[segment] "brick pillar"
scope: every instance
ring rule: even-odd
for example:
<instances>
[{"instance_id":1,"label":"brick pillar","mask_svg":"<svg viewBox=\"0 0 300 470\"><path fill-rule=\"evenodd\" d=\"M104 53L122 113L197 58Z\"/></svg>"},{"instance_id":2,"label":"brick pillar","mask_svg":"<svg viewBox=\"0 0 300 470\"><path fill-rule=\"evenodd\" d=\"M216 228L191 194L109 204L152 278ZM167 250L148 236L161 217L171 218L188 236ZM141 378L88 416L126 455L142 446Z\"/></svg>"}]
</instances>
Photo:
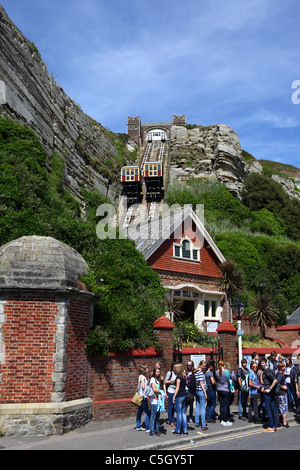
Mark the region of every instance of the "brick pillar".
<instances>
[{"instance_id":1,"label":"brick pillar","mask_svg":"<svg viewBox=\"0 0 300 470\"><path fill-rule=\"evenodd\" d=\"M238 363L237 345L236 342L237 339L236 334L237 330L229 321L225 321L217 329L220 347L223 348L223 358L224 362L229 362L231 367L231 371L237 371Z\"/></svg>"},{"instance_id":2,"label":"brick pillar","mask_svg":"<svg viewBox=\"0 0 300 470\"><path fill-rule=\"evenodd\" d=\"M86 275L87 265L80 255L70 247L50 237L21 237L0 247L0 432L9 435L62 434L92 419L92 401L89 395L89 367L86 355L86 338L90 328L91 317L95 298L92 293L81 290L83 286L79 281L78 275Z\"/></svg>"},{"instance_id":3,"label":"brick pillar","mask_svg":"<svg viewBox=\"0 0 300 470\"><path fill-rule=\"evenodd\" d=\"M162 358L162 367L163 371L168 371L173 361L173 331L175 327L173 323L167 318L167 317L163 316L154 322L153 326L154 332L156 332L160 349L160 353Z\"/></svg>"}]
</instances>

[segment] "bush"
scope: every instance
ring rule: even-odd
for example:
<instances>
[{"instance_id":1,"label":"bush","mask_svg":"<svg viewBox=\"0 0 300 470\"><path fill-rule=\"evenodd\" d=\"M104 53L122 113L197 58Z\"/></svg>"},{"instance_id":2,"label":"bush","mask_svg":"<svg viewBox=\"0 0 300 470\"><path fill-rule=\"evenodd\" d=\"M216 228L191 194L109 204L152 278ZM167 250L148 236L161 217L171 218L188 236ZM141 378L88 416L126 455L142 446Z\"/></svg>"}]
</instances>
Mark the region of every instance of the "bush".
<instances>
[{"instance_id":1,"label":"bush","mask_svg":"<svg viewBox=\"0 0 300 470\"><path fill-rule=\"evenodd\" d=\"M98 306L98 310L95 314L95 321L107 335L107 347L113 351L123 351L134 348L144 348L153 344L153 322L164 314L164 289L156 272L148 266L142 255L137 251L133 242L129 240L108 240L98 241L98 248L87 257L91 268L89 274L84 280L90 289L101 296L101 301Z\"/></svg>"},{"instance_id":2,"label":"bush","mask_svg":"<svg viewBox=\"0 0 300 470\"><path fill-rule=\"evenodd\" d=\"M284 223L286 227L286 232L287 236L295 240L300 240L300 203L298 200L289 197L280 184L275 181L269 176L256 174L251 174L245 181L244 189L242 195L242 202L252 211L259 211L262 209L266 209L272 213L278 221L280 218Z\"/></svg>"},{"instance_id":3,"label":"bush","mask_svg":"<svg viewBox=\"0 0 300 470\"><path fill-rule=\"evenodd\" d=\"M168 189L166 201L168 205L178 204L183 205L192 203L194 210L197 204L204 204L205 218L208 222L220 223L225 219L237 227L243 226L246 220L252 217L251 213L248 208L243 205L237 198L235 198L227 188L216 180L194 180L187 183L173 183Z\"/></svg>"},{"instance_id":4,"label":"bush","mask_svg":"<svg viewBox=\"0 0 300 470\"><path fill-rule=\"evenodd\" d=\"M285 236L287 228L285 222L280 218L275 216L273 213L266 209L259 209L261 210L252 212L254 219L250 227L253 232L262 232L268 235L273 236Z\"/></svg>"}]
</instances>

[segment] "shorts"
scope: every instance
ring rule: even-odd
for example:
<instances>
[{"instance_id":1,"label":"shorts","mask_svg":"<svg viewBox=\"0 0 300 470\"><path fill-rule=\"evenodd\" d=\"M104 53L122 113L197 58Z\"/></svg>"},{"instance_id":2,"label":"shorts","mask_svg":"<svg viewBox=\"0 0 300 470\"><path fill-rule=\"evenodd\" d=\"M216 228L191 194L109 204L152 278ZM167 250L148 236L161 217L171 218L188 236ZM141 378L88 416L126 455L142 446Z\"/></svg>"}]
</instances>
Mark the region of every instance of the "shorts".
<instances>
[{"instance_id":1,"label":"shorts","mask_svg":"<svg viewBox=\"0 0 300 470\"><path fill-rule=\"evenodd\" d=\"M287 414L288 412L288 401L286 393L285 395L276 396L276 401L279 413L282 414Z\"/></svg>"}]
</instances>

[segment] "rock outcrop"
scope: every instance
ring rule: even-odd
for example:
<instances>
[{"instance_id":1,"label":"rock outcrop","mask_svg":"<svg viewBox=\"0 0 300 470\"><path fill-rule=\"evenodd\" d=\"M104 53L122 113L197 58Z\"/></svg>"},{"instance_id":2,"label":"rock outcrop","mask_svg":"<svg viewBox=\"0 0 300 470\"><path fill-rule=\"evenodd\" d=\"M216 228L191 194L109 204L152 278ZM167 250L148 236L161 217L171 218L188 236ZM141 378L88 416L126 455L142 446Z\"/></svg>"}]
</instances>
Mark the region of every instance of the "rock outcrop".
<instances>
[{"instance_id":1,"label":"rock outcrop","mask_svg":"<svg viewBox=\"0 0 300 470\"><path fill-rule=\"evenodd\" d=\"M216 178L222 183L226 185L236 196L240 197L240 192L243 186L243 183L248 174L248 170L242 155L240 143L237 133L227 125L220 124L205 128L200 126L191 129L181 126L172 126L171 131L171 156L172 162L170 170L170 181L177 180Z\"/></svg>"},{"instance_id":2,"label":"rock outcrop","mask_svg":"<svg viewBox=\"0 0 300 470\"><path fill-rule=\"evenodd\" d=\"M81 187L95 188L113 200L116 196L118 191L117 185L111 180L106 172L105 161L114 159L117 155L116 147L102 126L88 117L75 102L71 100L50 75L36 47L28 40L24 36L9 18L0 4L0 115L11 119L26 126L34 131L49 154L56 150L65 160L64 184L71 194L82 203Z\"/></svg>"}]
</instances>

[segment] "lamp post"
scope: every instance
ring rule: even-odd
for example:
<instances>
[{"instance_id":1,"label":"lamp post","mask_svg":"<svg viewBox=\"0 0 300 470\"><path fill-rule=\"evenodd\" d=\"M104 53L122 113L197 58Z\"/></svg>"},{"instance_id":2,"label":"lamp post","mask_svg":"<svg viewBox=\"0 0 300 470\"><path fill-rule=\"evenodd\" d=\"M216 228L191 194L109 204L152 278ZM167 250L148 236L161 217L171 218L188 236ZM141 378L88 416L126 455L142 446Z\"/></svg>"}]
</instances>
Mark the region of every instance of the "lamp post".
<instances>
[{"instance_id":1,"label":"lamp post","mask_svg":"<svg viewBox=\"0 0 300 470\"><path fill-rule=\"evenodd\" d=\"M262 299L263 291L264 293L265 285L266 283L264 279L262 278L259 285L261 295L261 299Z\"/></svg>"},{"instance_id":2,"label":"lamp post","mask_svg":"<svg viewBox=\"0 0 300 470\"><path fill-rule=\"evenodd\" d=\"M244 332L241 328L241 318L245 311L246 305L247 304L242 303L239 296L237 296L236 302L232 305L231 306L236 317L237 317L238 329L237 333L238 335L238 349L239 363L239 367L241 367L242 353L242 336Z\"/></svg>"},{"instance_id":3,"label":"lamp post","mask_svg":"<svg viewBox=\"0 0 300 470\"><path fill-rule=\"evenodd\" d=\"M261 304L260 308L262 308L263 302L263 291L264 293L266 283L264 279L262 278L259 285L260 293L260 298ZM262 336L265 337L265 330L263 327L261 331L262 332Z\"/></svg>"}]
</instances>

